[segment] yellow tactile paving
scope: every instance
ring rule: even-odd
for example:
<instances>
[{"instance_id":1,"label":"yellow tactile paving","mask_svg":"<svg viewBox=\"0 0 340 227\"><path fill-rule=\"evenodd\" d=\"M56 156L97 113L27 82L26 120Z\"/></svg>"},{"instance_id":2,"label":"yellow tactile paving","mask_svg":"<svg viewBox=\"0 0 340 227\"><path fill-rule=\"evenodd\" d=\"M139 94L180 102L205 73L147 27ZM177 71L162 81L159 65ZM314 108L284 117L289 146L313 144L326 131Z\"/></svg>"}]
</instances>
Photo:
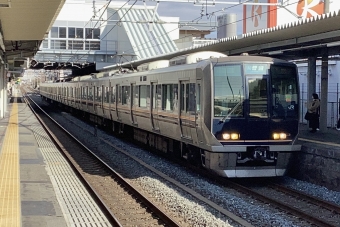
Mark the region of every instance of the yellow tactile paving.
<instances>
[{"instance_id":1,"label":"yellow tactile paving","mask_svg":"<svg viewBox=\"0 0 340 227\"><path fill-rule=\"evenodd\" d=\"M18 122L18 103L13 103L12 110L10 114L9 124L4 138L3 143L2 149L0 155L0 227L21 227L20 184L19 156L19 145Z\"/></svg>"}]
</instances>

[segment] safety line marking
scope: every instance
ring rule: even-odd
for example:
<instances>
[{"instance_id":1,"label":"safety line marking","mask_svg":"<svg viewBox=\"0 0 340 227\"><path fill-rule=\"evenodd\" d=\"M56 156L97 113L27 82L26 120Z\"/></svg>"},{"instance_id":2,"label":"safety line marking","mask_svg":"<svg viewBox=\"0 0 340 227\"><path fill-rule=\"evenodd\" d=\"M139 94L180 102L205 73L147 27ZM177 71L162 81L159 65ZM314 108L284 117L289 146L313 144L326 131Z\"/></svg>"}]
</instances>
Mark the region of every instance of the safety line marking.
<instances>
[{"instance_id":1,"label":"safety line marking","mask_svg":"<svg viewBox=\"0 0 340 227\"><path fill-rule=\"evenodd\" d=\"M13 105L10 116L8 125L0 155L0 227L20 227L21 225L20 181L19 158L19 150L18 115L18 103L13 103Z\"/></svg>"}]
</instances>

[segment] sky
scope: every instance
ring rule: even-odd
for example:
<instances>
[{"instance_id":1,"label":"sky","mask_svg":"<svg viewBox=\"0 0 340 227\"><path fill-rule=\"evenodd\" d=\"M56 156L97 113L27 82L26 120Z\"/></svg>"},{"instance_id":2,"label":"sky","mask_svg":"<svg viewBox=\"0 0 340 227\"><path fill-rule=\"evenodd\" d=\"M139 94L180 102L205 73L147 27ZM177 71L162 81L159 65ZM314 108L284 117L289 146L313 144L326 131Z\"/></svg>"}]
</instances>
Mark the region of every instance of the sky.
<instances>
[{"instance_id":1,"label":"sky","mask_svg":"<svg viewBox=\"0 0 340 227\"><path fill-rule=\"evenodd\" d=\"M239 0L220 0L217 2L235 2L235 4L217 4L214 6L202 7L202 5L194 5L192 0L187 0L192 2L185 3L171 2L170 1L168 2L164 2L160 1L157 12L159 16L170 17L179 17L181 21L189 22L194 21L194 22L205 21L205 22L216 21L218 16L223 14L234 13L237 15L237 34L242 34L242 5L239 5ZM146 6L156 6L155 0L145 0ZM137 0L137 5L143 5L143 0ZM130 2L127 3L131 6L134 2L134 0L125 0ZM216 31L211 36L207 38L216 38ZM93 0L84 0L92 4ZM108 2L108 0L96 0L97 2L102 1ZM72 1L85 1L83 0L69 0ZM112 0L113 3L117 0ZM200 2L206 2L203 0ZM118 1L121 2L126 2L124 1ZM201 1L199 0L194 0L196 1ZM224 11L221 10L224 8ZM209 0L211 2L213 1Z\"/></svg>"},{"instance_id":2,"label":"sky","mask_svg":"<svg viewBox=\"0 0 340 227\"><path fill-rule=\"evenodd\" d=\"M164 2L160 2L158 8L157 13L158 11L159 16L176 17L180 17L180 21L198 22L201 21L216 21L218 16L225 14L229 14L234 13L237 17L237 34L242 34L242 12L243 8L242 5L238 5L238 0L226 0L229 2L235 2L235 5L229 4L218 4L214 6L205 7L197 6L192 3L186 3ZM156 5L151 2L145 2L149 5ZM223 7L225 9L222 11Z\"/></svg>"}]
</instances>

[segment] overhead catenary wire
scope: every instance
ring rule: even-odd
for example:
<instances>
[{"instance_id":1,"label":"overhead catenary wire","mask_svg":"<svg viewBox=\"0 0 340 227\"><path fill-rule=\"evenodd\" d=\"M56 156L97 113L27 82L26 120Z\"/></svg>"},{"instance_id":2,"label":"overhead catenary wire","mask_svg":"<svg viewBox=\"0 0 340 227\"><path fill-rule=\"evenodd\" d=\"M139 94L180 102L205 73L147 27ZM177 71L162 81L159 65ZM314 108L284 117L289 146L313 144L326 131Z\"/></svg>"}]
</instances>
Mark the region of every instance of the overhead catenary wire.
<instances>
[{"instance_id":1,"label":"overhead catenary wire","mask_svg":"<svg viewBox=\"0 0 340 227\"><path fill-rule=\"evenodd\" d=\"M155 46L165 44L170 42L170 41L159 43L156 45L152 45L147 47L143 47L143 45L152 42L159 37L161 37L169 34L169 33L174 31L178 29L178 28L172 30L167 32L162 35L155 38L139 44L138 46L133 46L133 48L132 49L124 50L124 52L128 52L137 48L138 51L145 50L155 47ZM117 22L104 36L100 37L100 40L102 40L116 27L118 23L132 23L134 22L128 21L124 21L123 19L126 14L130 11L132 7L136 4L138 0L136 0L125 13ZM102 13L95 26L94 27L100 22L103 22L100 26L101 28L106 21L107 23L110 18L120 10L127 4L128 4L130 0L124 3L124 5L118 9L115 13L105 20L101 20L102 16L107 9L111 1L107 4L105 4L105 8ZM214 15L219 12L227 10L240 5L246 2L251 1L249 0L229 7L225 7L219 10L210 13L206 13L206 16L212 17ZM78 57L78 60L82 59L82 58L88 54L91 50L89 50L85 53ZM204 16L200 15L202 16L196 18L191 21L193 23L199 20ZM243 21L243 20L251 18L251 16L248 17L234 22L231 23L235 23ZM273 10L266 11L261 14L265 14L272 11L278 9L271 9ZM220 27L215 27L211 29L207 31L212 31ZM189 23L181 26L183 27L188 26ZM297 3L298 1L294 2L289 4L290 5ZM181 38L189 37L192 35L188 35ZM92 17L89 22L88 21L86 25L91 21L93 21ZM85 42L87 37L82 41ZM79 51L77 49L76 53ZM71 57L68 61L72 59ZM191 24L191 26L193 25L195 24Z\"/></svg>"},{"instance_id":2,"label":"overhead catenary wire","mask_svg":"<svg viewBox=\"0 0 340 227\"><path fill-rule=\"evenodd\" d=\"M228 7L224 7L223 9L216 11L215 11L210 14L214 14L240 5L244 3L243 1L242 3ZM248 16L248 17L238 20L234 22L229 23L215 28L213 29L216 29L223 26L235 23L244 21L244 20L252 18L252 16ZM274 11L278 9L272 9L270 10L265 11L261 14L266 14L273 11ZM298 3L298 0L293 2L292 2L286 5L287 6L292 5ZM153 41L155 39L151 40L150 40L144 43L142 43L138 46L142 46L142 45ZM177 28L172 30L164 34L164 35L168 35L171 32L177 30ZM194 19L190 22L193 22L197 20L202 17L198 17ZM155 46L152 46L147 48L137 49L138 50L144 50ZM124 50L124 52L128 52L134 49L127 49L129 50ZM182 37L182 38L191 37L191 35L190 35ZM160 43L163 44L169 43L167 42L165 43ZM250 1L251 0L247 0L246 2ZM212 28L211 30L208 31L212 31ZM136 47L135 45L134 47Z\"/></svg>"}]
</instances>

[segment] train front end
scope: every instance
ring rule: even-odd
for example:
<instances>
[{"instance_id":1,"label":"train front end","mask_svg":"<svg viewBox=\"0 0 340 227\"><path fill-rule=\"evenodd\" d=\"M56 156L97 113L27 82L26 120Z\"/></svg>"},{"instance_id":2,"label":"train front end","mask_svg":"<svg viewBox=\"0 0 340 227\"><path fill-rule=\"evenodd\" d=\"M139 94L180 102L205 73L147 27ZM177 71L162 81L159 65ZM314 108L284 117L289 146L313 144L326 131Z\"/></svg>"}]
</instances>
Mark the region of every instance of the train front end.
<instances>
[{"instance_id":1,"label":"train front end","mask_svg":"<svg viewBox=\"0 0 340 227\"><path fill-rule=\"evenodd\" d=\"M301 150L301 146L295 144L299 129L299 96L297 68L294 64L279 60L266 61L262 58L254 58L259 60L232 62L219 62L212 66L212 94L211 132L216 141L211 143L211 152L205 152L205 166L223 176L230 177L265 177L284 176L293 153Z\"/></svg>"}]
</instances>

